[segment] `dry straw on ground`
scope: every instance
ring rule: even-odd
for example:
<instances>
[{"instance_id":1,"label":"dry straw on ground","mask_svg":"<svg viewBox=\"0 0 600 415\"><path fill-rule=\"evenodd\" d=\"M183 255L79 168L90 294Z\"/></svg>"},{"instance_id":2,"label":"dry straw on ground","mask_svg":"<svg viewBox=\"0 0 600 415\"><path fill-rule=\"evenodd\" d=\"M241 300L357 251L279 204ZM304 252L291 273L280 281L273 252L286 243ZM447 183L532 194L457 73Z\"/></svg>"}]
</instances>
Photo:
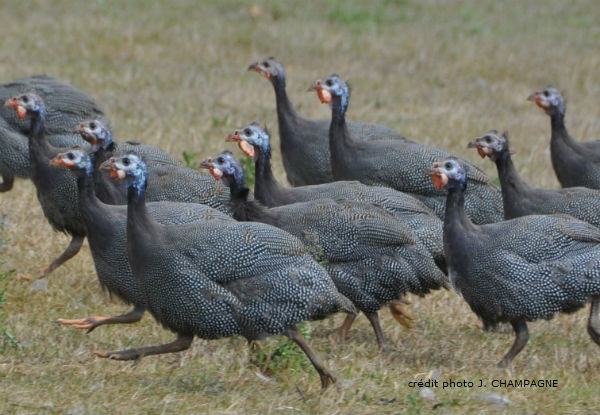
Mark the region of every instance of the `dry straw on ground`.
<instances>
[{"instance_id":1,"label":"dry straw on ground","mask_svg":"<svg viewBox=\"0 0 600 415\"><path fill-rule=\"evenodd\" d=\"M600 137L600 9L595 1L540 0L525 2L410 0L368 2L334 0L319 2L152 1L4 1L0 6L0 82L42 72L70 82L98 100L113 122L118 139L134 139L158 145L178 156L185 150L208 156L230 146L223 141L229 130L255 120L267 123L277 138L273 91L267 82L245 69L250 62L274 54L287 68L288 90L296 105L308 116L326 118L330 111L305 91L311 81L335 71L353 84L349 118L386 124L414 139L447 148L476 161L476 153L466 149L467 141L489 129L510 130L516 167L527 180L537 186L557 187L549 160L549 119L525 98L535 89L552 83L565 92L568 102L567 125L574 138L587 140ZM34 275L64 248L68 238L52 233L43 217L31 183L19 180L12 192L0 195L0 218L3 223L0 272L17 270L3 285L7 302L0 305L3 329L0 359L0 413L494 413L599 413L600 351L585 332L587 310L531 325L531 342L506 371L494 367L513 339L511 331L484 332L464 302L452 291L410 300L416 323L413 331L404 330L383 310L383 327L394 350L379 354L366 319L360 318L345 345L334 342L331 335L343 316L308 325L313 345L340 381L321 395L317 373L292 356L289 366L264 374L243 339L195 342L191 350L175 355L145 358L136 364L100 360L91 352L172 340L172 334L159 328L149 316L135 326L101 327L88 335L58 325L57 318L121 313L127 308L100 292L88 248L52 275L45 291L32 293L24 276ZM435 375L440 381L461 380L556 379L558 388L433 388L434 398L408 383ZM277 338L261 345L267 354L280 347ZM284 179L276 147L274 153L278 177ZM495 172L490 162L478 161L494 178Z\"/></svg>"}]
</instances>

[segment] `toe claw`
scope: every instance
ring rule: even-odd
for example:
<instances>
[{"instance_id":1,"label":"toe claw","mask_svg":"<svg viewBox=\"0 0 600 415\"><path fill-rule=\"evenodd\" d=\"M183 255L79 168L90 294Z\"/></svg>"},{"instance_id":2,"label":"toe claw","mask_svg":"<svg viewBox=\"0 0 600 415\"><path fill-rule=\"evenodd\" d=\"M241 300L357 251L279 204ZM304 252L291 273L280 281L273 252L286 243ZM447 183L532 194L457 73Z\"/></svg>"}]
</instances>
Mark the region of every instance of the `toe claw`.
<instances>
[{"instance_id":1,"label":"toe claw","mask_svg":"<svg viewBox=\"0 0 600 415\"><path fill-rule=\"evenodd\" d=\"M324 374L326 375L321 376L322 390L325 390L329 385L333 385L336 381L335 377L329 374Z\"/></svg>"}]
</instances>

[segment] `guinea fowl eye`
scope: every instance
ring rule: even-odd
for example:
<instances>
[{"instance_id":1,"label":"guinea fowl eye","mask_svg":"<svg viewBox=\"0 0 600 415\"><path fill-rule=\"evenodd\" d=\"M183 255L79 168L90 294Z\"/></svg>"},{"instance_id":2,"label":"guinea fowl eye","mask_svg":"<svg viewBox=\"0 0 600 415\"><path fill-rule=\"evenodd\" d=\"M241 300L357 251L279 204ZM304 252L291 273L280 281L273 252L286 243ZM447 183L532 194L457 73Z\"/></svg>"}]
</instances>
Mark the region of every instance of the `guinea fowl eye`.
<instances>
[{"instance_id":1,"label":"guinea fowl eye","mask_svg":"<svg viewBox=\"0 0 600 415\"><path fill-rule=\"evenodd\" d=\"M219 164L223 164L225 160L224 159L223 157L219 157L218 156L217 161Z\"/></svg>"},{"instance_id":2,"label":"guinea fowl eye","mask_svg":"<svg viewBox=\"0 0 600 415\"><path fill-rule=\"evenodd\" d=\"M489 143L492 141L490 136L485 136L485 140L488 144Z\"/></svg>"},{"instance_id":3,"label":"guinea fowl eye","mask_svg":"<svg viewBox=\"0 0 600 415\"><path fill-rule=\"evenodd\" d=\"M264 61L263 64L264 67L269 68L270 66L270 64L266 61Z\"/></svg>"},{"instance_id":4,"label":"guinea fowl eye","mask_svg":"<svg viewBox=\"0 0 600 415\"><path fill-rule=\"evenodd\" d=\"M452 168L452 163L448 162L445 164L445 168L449 170L450 169Z\"/></svg>"},{"instance_id":5,"label":"guinea fowl eye","mask_svg":"<svg viewBox=\"0 0 600 415\"><path fill-rule=\"evenodd\" d=\"M550 96L550 92L548 90L544 90L543 93L543 94L545 97L549 97Z\"/></svg>"},{"instance_id":6,"label":"guinea fowl eye","mask_svg":"<svg viewBox=\"0 0 600 415\"><path fill-rule=\"evenodd\" d=\"M89 125L91 129L96 129L97 127L96 123L95 122L91 122Z\"/></svg>"},{"instance_id":7,"label":"guinea fowl eye","mask_svg":"<svg viewBox=\"0 0 600 415\"><path fill-rule=\"evenodd\" d=\"M26 95L25 94L22 98L22 101L26 103L29 102L29 97Z\"/></svg>"},{"instance_id":8,"label":"guinea fowl eye","mask_svg":"<svg viewBox=\"0 0 600 415\"><path fill-rule=\"evenodd\" d=\"M247 128L243 130L244 134L244 135L248 136L251 135L252 131L248 128Z\"/></svg>"},{"instance_id":9,"label":"guinea fowl eye","mask_svg":"<svg viewBox=\"0 0 600 415\"><path fill-rule=\"evenodd\" d=\"M130 159L128 157L124 157L122 160L122 163L126 166L128 166L130 163Z\"/></svg>"},{"instance_id":10,"label":"guinea fowl eye","mask_svg":"<svg viewBox=\"0 0 600 415\"><path fill-rule=\"evenodd\" d=\"M67 154L67 158L70 160L74 160L75 158L74 154L70 152L68 153Z\"/></svg>"},{"instance_id":11,"label":"guinea fowl eye","mask_svg":"<svg viewBox=\"0 0 600 415\"><path fill-rule=\"evenodd\" d=\"M333 86L333 81L331 79L327 79L325 83L326 85L330 87Z\"/></svg>"}]
</instances>

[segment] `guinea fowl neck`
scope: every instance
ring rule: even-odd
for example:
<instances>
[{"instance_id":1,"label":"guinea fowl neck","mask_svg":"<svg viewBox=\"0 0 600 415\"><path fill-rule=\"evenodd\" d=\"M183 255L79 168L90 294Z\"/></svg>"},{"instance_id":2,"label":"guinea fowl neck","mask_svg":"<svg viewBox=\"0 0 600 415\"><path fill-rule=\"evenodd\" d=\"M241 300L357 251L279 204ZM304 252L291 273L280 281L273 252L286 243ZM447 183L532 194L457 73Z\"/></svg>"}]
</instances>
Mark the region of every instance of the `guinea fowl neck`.
<instances>
[{"instance_id":1,"label":"guinea fowl neck","mask_svg":"<svg viewBox=\"0 0 600 415\"><path fill-rule=\"evenodd\" d=\"M47 164L49 159L54 156L54 149L46 137L44 132L46 111L44 107L41 107L39 111L35 111L30 114L30 118L29 151L30 161L33 163L40 163Z\"/></svg>"},{"instance_id":2,"label":"guinea fowl neck","mask_svg":"<svg viewBox=\"0 0 600 415\"><path fill-rule=\"evenodd\" d=\"M76 174L77 180L77 184L79 192L79 198L80 208L83 214L89 218L94 218L94 215L90 216L86 214L90 212L90 208L94 208L98 206L99 202L95 194L94 188L93 173L93 169L87 170L78 170Z\"/></svg>"},{"instance_id":3,"label":"guinea fowl neck","mask_svg":"<svg viewBox=\"0 0 600 415\"><path fill-rule=\"evenodd\" d=\"M271 149L269 147L265 149L256 149L257 153L257 157L255 161L255 196L259 201L267 206L276 206L287 189L278 182L272 173L271 158Z\"/></svg>"},{"instance_id":4,"label":"guinea fowl neck","mask_svg":"<svg viewBox=\"0 0 600 415\"><path fill-rule=\"evenodd\" d=\"M501 186L502 195L505 215L505 219L509 219L522 215L512 211L514 207L520 205L520 199L523 199L527 193L531 191L531 187L521 178L513 164L508 147L496 154L495 161Z\"/></svg>"},{"instance_id":5,"label":"guinea fowl neck","mask_svg":"<svg viewBox=\"0 0 600 415\"><path fill-rule=\"evenodd\" d=\"M284 75L279 75L270 79L271 81L275 92L278 120L281 128L282 123L288 122L298 116L294 107L289 99L286 89L286 83Z\"/></svg>"},{"instance_id":6,"label":"guinea fowl neck","mask_svg":"<svg viewBox=\"0 0 600 415\"><path fill-rule=\"evenodd\" d=\"M335 180L347 178L343 174L343 167L351 163L349 159L353 152L348 150L354 145L354 141L351 136L348 130L345 118L345 114L347 106L347 97L345 100L340 96L334 96L331 103L332 113L332 118L329 131L329 144L332 172Z\"/></svg>"},{"instance_id":7,"label":"guinea fowl neck","mask_svg":"<svg viewBox=\"0 0 600 415\"><path fill-rule=\"evenodd\" d=\"M564 121L564 114L558 113L559 112L550 115L551 121L551 146L556 145L561 142L562 142L570 146L572 146L576 144L574 140L570 136L567 131Z\"/></svg>"},{"instance_id":8,"label":"guinea fowl neck","mask_svg":"<svg viewBox=\"0 0 600 415\"><path fill-rule=\"evenodd\" d=\"M105 161L112 157L114 153L114 143L111 143L106 149L103 147L99 147L94 153L94 170L99 172L99 166Z\"/></svg>"},{"instance_id":9,"label":"guinea fowl neck","mask_svg":"<svg viewBox=\"0 0 600 415\"><path fill-rule=\"evenodd\" d=\"M476 226L471 221L466 214L465 209L465 202L464 193L466 189L466 184L457 184L457 185L448 189L445 212L444 223L444 239L456 237L461 237L465 232L469 232L474 230Z\"/></svg>"},{"instance_id":10,"label":"guinea fowl neck","mask_svg":"<svg viewBox=\"0 0 600 415\"><path fill-rule=\"evenodd\" d=\"M149 214L146 205L146 181L145 177L143 183L139 186L133 185L129 186L127 196L127 236L128 240L133 240L138 236L151 234L156 224L156 223Z\"/></svg>"},{"instance_id":11,"label":"guinea fowl neck","mask_svg":"<svg viewBox=\"0 0 600 415\"><path fill-rule=\"evenodd\" d=\"M231 177L229 186L230 188L230 202L233 213L233 217L238 221L255 221L272 224L271 215L268 214L268 208L265 208L258 200L248 200L249 190L243 179Z\"/></svg>"},{"instance_id":12,"label":"guinea fowl neck","mask_svg":"<svg viewBox=\"0 0 600 415\"><path fill-rule=\"evenodd\" d=\"M44 107L40 107L39 111L33 111L30 116L31 120L31 136L37 138L43 136L46 113L46 109Z\"/></svg>"}]
</instances>

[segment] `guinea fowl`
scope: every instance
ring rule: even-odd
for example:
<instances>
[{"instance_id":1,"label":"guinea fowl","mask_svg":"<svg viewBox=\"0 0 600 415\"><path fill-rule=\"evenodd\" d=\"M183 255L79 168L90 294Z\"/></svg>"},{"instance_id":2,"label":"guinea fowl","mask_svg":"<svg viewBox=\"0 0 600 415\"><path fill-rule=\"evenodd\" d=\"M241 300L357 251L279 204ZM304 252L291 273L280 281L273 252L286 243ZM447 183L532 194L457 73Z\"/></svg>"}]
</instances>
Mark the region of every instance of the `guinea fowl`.
<instances>
[{"instance_id":1,"label":"guinea fowl","mask_svg":"<svg viewBox=\"0 0 600 415\"><path fill-rule=\"evenodd\" d=\"M76 177L79 194L79 205L86 227L89 244L99 281L102 287L128 304L134 304L133 310L123 315L110 317L102 316L95 316L77 319L60 319L61 324L70 325L78 329L85 329L89 332L101 325L131 323L139 321L142 317L146 308L146 300L132 273L126 254L126 229L127 207L123 205L111 205L103 203L94 193L93 162L83 149L75 148L67 152L59 154L50 161L50 165L70 169ZM177 224L206 220L235 221L231 217L202 204L166 202L147 203L148 212L159 222L165 224Z\"/></svg>"},{"instance_id":2,"label":"guinea fowl","mask_svg":"<svg viewBox=\"0 0 600 415\"><path fill-rule=\"evenodd\" d=\"M492 130L487 133L474 139L468 146L476 148L482 158L489 157L497 166L502 192L504 206L505 220L532 214L567 214L596 226L600 226L600 191L583 187L577 187L561 189L547 189L533 188L520 177L513 164L510 153L507 134L500 135L496 130Z\"/></svg>"},{"instance_id":3,"label":"guinea fowl","mask_svg":"<svg viewBox=\"0 0 600 415\"><path fill-rule=\"evenodd\" d=\"M598 307L600 303L600 229L567 215L531 215L487 225L474 225L465 212L465 193L468 183L466 172L456 159L448 159L433 164L428 171L436 188L447 188L447 202L444 224L444 242L451 281L455 289L465 300L487 327L493 327L499 322L510 322L516 334L515 342L497 366L506 367L525 346L529 338L527 322L539 319L549 319L558 312L574 312L591 300L591 307L587 330L594 341L600 346L600 328L598 324Z\"/></svg>"},{"instance_id":4,"label":"guinea fowl","mask_svg":"<svg viewBox=\"0 0 600 415\"><path fill-rule=\"evenodd\" d=\"M49 143L44 132L44 123L46 112L42 99L34 93L27 93L12 98L6 101L5 106L13 107L21 118L27 116L31 117L31 126L29 151L31 168L31 177L36 187L38 198L46 217L55 230L66 232L72 235L72 240L66 250L45 269L43 276L47 276L60 265L78 253L85 237L85 228L78 205L77 182L70 172L49 167L48 162L60 152L67 150L54 147ZM154 201L164 200L182 202L192 202L206 204L227 213L228 209L228 200L227 189L220 185L215 184L213 179L197 171L179 164L171 165L152 162L147 177L153 187L148 196L149 200ZM112 199L104 202L115 204L126 202L122 194L126 191L113 185L113 189L104 195L111 195Z\"/></svg>"},{"instance_id":5,"label":"guinea fowl","mask_svg":"<svg viewBox=\"0 0 600 415\"><path fill-rule=\"evenodd\" d=\"M384 347L384 339L378 316L378 310L387 303L401 299L406 292L424 296L431 290L446 286L446 276L440 271L427 251L414 240L409 229L388 212L378 207L366 203L344 200L323 199L268 208L253 200L248 200L249 189L245 185L242 167L228 150L213 158L203 161L200 166L208 169L217 180L221 179L231 190L231 201L234 218L240 221L257 221L278 227L301 239L309 248L317 260L322 261L339 291L351 300L358 309L364 312L373 327L379 347ZM339 331L343 339L355 316L351 315L347 318Z\"/></svg>"},{"instance_id":6,"label":"guinea fowl","mask_svg":"<svg viewBox=\"0 0 600 415\"><path fill-rule=\"evenodd\" d=\"M111 176L128 186L127 225L127 253L133 273L146 296L148 309L159 322L177 333L177 339L171 343L98 354L102 356L120 360L133 360L145 355L174 352L188 349L195 335L206 340L241 335L249 341L270 335L283 334L293 340L308 357L319 374L323 388L335 380L315 355L295 326L298 322L323 318L338 311L355 312L352 304L337 291L325 269L314 261L301 241L278 228L258 223L204 221L180 225L161 225L149 213L145 202L146 176L145 164L133 154L107 160L101 167L111 170Z\"/></svg>"},{"instance_id":7,"label":"guinea fowl","mask_svg":"<svg viewBox=\"0 0 600 415\"><path fill-rule=\"evenodd\" d=\"M355 140L346 125L345 115L349 102L349 90L345 82L336 75L332 75L323 82L318 80L311 86L317 93L322 103L331 103L332 117L329 134L329 142L333 177L337 180L358 180L366 184L390 187L410 194L418 198L435 211L441 219L444 215L444 192L433 190L421 172L430 166L433 161L449 157L458 157L447 151L419 143L397 140L383 140L365 141ZM470 187L466 194L466 210L469 217L476 223L487 223L499 221L503 218L501 193L499 188L490 182L484 172L466 160L459 159L469 166L468 179Z\"/></svg>"},{"instance_id":8,"label":"guinea fowl","mask_svg":"<svg viewBox=\"0 0 600 415\"><path fill-rule=\"evenodd\" d=\"M46 108L41 98L36 93L25 93L9 99L5 102L5 106L13 107L20 119L29 117L31 121L29 136L29 155L31 178L36 188L38 198L45 216L54 230L68 233L72 238L64 252L43 270L43 277L47 276L55 269L78 253L85 237L85 227L79 210L75 179L70 172L50 167L48 162L61 151L50 144L45 133Z\"/></svg>"},{"instance_id":9,"label":"guinea fowl","mask_svg":"<svg viewBox=\"0 0 600 415\"><path fill-rule=\"evenodd\" d=\"M4 102L17 94L27 91L33 91L45 100L47 113L45 126L47 138L51 144L58 147L67 147L86 144L78 136L71 133L73 125L85 119L92 118L104 119L104 114L94 101L79 90L72 86L45 75L38 75L0 84L0 102ZM2 178L0 185L0 192L6 192L12 188L15 177L30 178L29 152L28 147L29 124L22 121L16 116L14 112L0 107L0 174Z\"/></svg>"},{"instance_id":10,"label":"guinea fowl","mask_svg":"<svg viewBox=\"0 0 600 415\"><path fill-rule=\"evenodd\" d=\"M529 96L528 100L533 101L549 115L551 120L551 133L550 148L552 164L557 177L562 187L569 187L582 186L595 189L600 189L600 140L581 142L576 141L568 134L564 121L566 108L563 96L557 89L550 87L536 91Z\"/></svg>"},{"instance_id":11,"label":"guinea fowl","mask_svg":"<svg viewBox=\"0 0 600 415\"><path fill-rule=\"evenodd\" d=\"M295 109L287 95L285 82L285 74L283 66L272 57L249 65L248 70L257 72L271 82L274 88L275 92L282 159L288 181L294 186L328 183L334 180L331 171L329 152L327 141L330 121L323 119L314 120L302 117ZM371 123L354 122L348 121L348 128L355 138L367 140L383 138L398 139L404 139L402 135L387 127Z\"/></svg>"},{"instance_id":12,"label":"guinea fowl","mask_svg":"<svg viewBox=\"0 0 600 415\"><path fill-rule=\"evenodd\" d=\"M112 156L124 155L133 152L144 159L147 167L148 186L147 199L151 201L159 201L163 200L181 202L190 202L204 204L228 213L228 189L216 182L208 175L187 167L164 151L156 147L129 141L125 142L118 142L114 141L111 133L100 120L88 120L77 125L74 131L80 134L84 140L90 143L93 156L95 185L96 193L103 202L111 204L127 204L127 191L101 172L98 167Z\"/></svg>"},{"instance_id":13,"label":"guinea fowl","mask_svg":"<svg viewBox=\"0 0 600 415\"><path fill-rule=\"evenodd\" d=\"M423 202L409 195L387 187L369 186L356 181L342 181L288 188L279 184L273 174L271 167L271 150L269 133L255 122L241 129L236 130L228 136L227 141L235 141L243 152L255 159L255 177L254 196L263 204L268 207L274 207L299 202L306 202L326 198L352 200L376 205L392 213L413 231L415 238L425 246L441 269L445 271L445 262L443 254L442 227L442 221Z\"/></svg>"}]
</instances>

